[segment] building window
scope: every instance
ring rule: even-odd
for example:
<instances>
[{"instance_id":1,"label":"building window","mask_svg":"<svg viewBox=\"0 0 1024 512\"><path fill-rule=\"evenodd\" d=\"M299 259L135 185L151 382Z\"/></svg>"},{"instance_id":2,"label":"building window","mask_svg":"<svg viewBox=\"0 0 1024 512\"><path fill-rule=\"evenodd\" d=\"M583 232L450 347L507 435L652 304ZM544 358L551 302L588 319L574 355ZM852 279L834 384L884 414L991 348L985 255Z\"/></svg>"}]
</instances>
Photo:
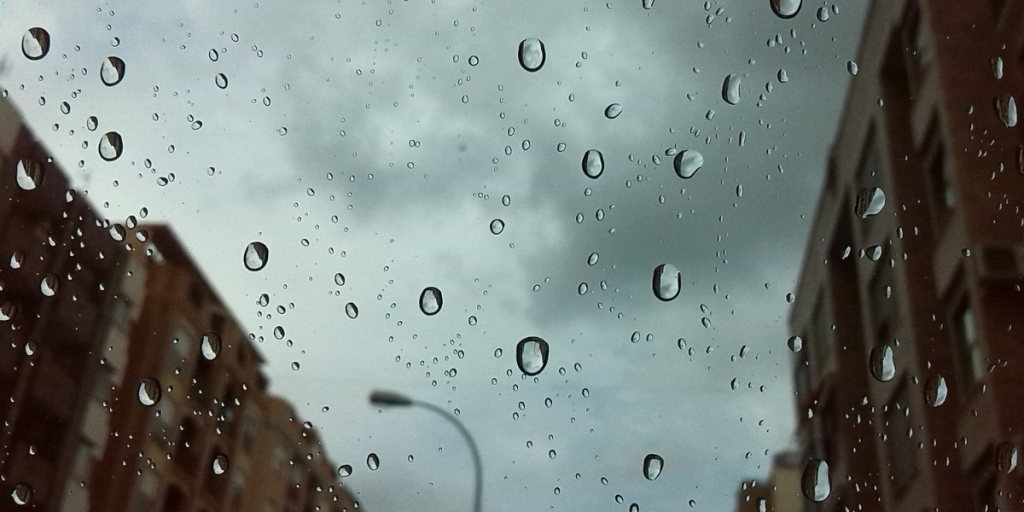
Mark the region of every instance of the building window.
<instances>
[{"instance_id":1,"label":"building window","mask_svg":"<svg viewBox=\"0 0 1024 512\"><path fill-rule=\"evenodd\" d=\"M965 296L954 311L952 322L952 334L955 344L959 377L960 382L964 383L965 391L981 380L985 370L975 315Z\"/></svg>"},{"instance_id":2,"label":"building window","mask_svg":"<svg viewBox=\"0 0 1024 512\"><path fill-rule=\"evenodd\" d=\"M938 119L933 119L921 151L921 159L925 172L926 183L934 224L938 227L943 225L950 212L956 205L956 193L953 184L951 164L942 141Z\"/></svg>"},{"instance_id":3,"label":"building window","mask_svg":"<svg viewBox=\"0 0 1024 512\"><path fill-rule=\"evenodd\" d=\"M831 365L832 357L832 339L831 324L824 299L823 294L819 299L812 315L812 334L810 339L817 373L820 374L827 372Z\"/></svg>"},{"instance_id":4,"label":"building window","mask_svg":"<svg viewBox=\"0 0 1024 512\"><path fill-rule=\"evenodd\" d=\"M897 494L901 492L912 479L917 469L917 456L915 445L914 435L920 435L913 432L909 406L908 386L904 380L901 385L895 399L887 405L884 413L885 421L883 438L890 479Z\"/></svg>"}]
</instances>

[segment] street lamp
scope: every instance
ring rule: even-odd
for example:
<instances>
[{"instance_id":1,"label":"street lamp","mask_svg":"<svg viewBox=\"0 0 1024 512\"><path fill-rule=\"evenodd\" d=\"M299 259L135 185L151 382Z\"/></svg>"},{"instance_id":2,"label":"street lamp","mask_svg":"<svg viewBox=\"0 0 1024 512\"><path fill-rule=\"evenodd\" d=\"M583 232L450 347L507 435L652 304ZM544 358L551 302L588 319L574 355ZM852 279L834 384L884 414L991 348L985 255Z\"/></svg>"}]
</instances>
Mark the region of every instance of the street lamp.
<instances>
[{"instance_id":1,"label":"street lamp","mask_svg":"<svg viewBox=\"0 0 1024 512\"><path fill-rule=\"evenodd\" d=\"M456 417L444 409L433 404L416 400L396 392L387 390L374 390L370 396L371 404L383 407L398 407L419 406L439 414L455 426L468 444L473 459L475 474L475 482L473 508L473 512L481 512L482 486L482 468L479 453L475 442L469 432Z\"/></svg>"}]
</instances>

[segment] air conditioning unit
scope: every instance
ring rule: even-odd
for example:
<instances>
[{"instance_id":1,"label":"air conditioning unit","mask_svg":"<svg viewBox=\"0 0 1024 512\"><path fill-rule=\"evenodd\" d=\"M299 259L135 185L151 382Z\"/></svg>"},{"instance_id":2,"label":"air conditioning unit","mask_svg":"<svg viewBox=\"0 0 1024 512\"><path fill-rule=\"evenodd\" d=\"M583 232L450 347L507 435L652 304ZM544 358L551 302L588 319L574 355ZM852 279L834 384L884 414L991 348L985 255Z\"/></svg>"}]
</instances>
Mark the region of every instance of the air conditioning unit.
<instances>
[{"instance_id":1,"label":"air conditioning unit","mask_svg":"<svg viewBox=\"0 0 1024 512\"><path fill-rule=\"evenodd\" d=\"M1016 281L1024 279L1024 244L1003 244L999 245L989 245L981 247L976 256L971 258L974 262L976 274L981 280L998 281Z\"/></svg>"}]
</instances>

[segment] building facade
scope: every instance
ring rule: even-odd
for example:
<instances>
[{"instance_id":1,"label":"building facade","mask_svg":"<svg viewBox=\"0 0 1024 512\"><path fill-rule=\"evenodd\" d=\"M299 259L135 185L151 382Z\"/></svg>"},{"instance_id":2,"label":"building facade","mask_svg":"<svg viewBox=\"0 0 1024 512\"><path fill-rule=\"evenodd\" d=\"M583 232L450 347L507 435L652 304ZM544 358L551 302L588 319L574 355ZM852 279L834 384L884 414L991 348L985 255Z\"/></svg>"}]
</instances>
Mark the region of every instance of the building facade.
<instances>
[{"instance_id":1,"label":"building facade","mask_svg":"<svg viewBox=\"0 0 1024 512\"><path fill-rule=\"evenodd\" d=\"M921 511L930 510L1023 510L1024 475L1016 467L1016 454L1024 441L1024 414L1018 405L1024 396L1024 218L1024 147L1014 99L1024 97L1024 1L893 0L871 2L857 58L859 73L853 78L830 157L790 320L791 331L803 339L803 349L795 354L798 430L806 463L827 462L831 490L825 501L804 500L807 510Z\"/></svg>"}]
</instances>

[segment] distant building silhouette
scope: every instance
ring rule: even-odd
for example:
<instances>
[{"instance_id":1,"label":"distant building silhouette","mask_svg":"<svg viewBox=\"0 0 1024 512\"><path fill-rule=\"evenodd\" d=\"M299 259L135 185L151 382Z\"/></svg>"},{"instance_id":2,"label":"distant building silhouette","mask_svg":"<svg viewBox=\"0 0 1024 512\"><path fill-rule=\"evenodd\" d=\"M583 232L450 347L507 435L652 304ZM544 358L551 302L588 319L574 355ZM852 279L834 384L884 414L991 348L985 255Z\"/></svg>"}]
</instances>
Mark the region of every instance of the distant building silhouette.
<instances>
[{"instance_id":1,"label":"distant building silhouette","mask_svg":"<svg viewBox=\"0 0 1024 512\"><path fill-rule=\"evenodd\" d=\"M803 469L800 455L793 452L783 452L774 457L772 468L767 480L762 481L758 480L743 482L737 496L736 512L797 512L802 510L804 502L800 487L800 475Z\"/></svg>"},{"instance_id":2,"label":"distant building silhouette","mask_svg":"<svg viewBox=\"0 0 1024 512\"><path fill-rule=\"evenodd\" d=\"M1024 151L1012 94L1021 97L1024 2L993 0L975 2L894 0L871 2L851 86L833 147L790 320L793 333L803 338L794 373L803 460L820 459L828 463L831 493L820 505L805 499L806 510L844 511L1021 510L1024 484L1020 469L1014 469L1024 433L1024 278Z\"/></svg>"},{"instance_id":3,"label":"distant building silhouette","mask_svg":"<svg viewBox=\"0 0 1024 512\"><path fill-rule=\"evenodd\" d=\"M343 488L313 426L301 420L286 400L268 395L261 356L169 229L158 225L141 225L136 217L114 226L96 216L88 205L70 189L66 176L51 162L6 99L0 102L0 293L0 459L0 511L22 500L29 509L46 511L265 512L353 511L356 507L349 493Z\"/></svg>"}]
</instances>

